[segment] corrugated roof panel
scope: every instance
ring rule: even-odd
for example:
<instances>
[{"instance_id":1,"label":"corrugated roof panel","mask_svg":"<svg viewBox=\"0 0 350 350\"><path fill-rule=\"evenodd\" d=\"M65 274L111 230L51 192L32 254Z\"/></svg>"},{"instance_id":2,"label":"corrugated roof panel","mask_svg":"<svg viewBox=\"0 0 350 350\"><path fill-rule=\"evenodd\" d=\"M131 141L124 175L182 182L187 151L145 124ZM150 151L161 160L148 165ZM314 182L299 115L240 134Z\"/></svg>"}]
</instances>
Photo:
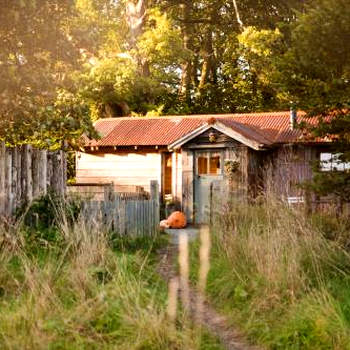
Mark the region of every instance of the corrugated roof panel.
<instances>
[{"instance_id":1,"label":"corrugated roof panel","mask_svg":"<svg viewBox=\"0 0 350 350\"><path fill-rule=\"evenodd\" d=\"M223 123L227 126L246 137L263 144L286 143L298 141L302 135L301 130L290 130L290 111L282 112L269 112L263 113L241 114L211 115L177 116L157 117L128 117L108 119L101 119L95 123L95 127L102 136L101 140L90 140L87 145L96 146L147 146L162 145L166 146L174 142L184 136L193 131L213 118ZM302 112L298 113L298 120L304 119L305 113ZM318 118L306 119L311 124L316 122Z\"/></svg>"}]
</instances>

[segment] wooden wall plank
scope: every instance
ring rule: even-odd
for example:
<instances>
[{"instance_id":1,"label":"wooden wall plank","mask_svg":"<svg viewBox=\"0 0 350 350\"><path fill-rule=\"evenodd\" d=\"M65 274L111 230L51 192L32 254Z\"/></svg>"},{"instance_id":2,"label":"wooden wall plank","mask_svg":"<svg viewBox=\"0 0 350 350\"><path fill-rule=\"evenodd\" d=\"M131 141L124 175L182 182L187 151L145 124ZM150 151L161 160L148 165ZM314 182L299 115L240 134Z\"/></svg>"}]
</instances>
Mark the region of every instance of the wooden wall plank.
<instances>
[{"instance_id":1,"label":"wooden wall plank","mask_svg":"<svg viewBox=\"0 0 350 350\"><path fill-rule=\"evenodd\" d=\"M155 180L160 181L161 173L161 154L157 153L137 154L133 153L127 154L106 154L102 155L96 154L80 153L77 159L77 183L110 183L112 182L116 185L135 185L144 187L148 192L150 180Z\"/></svg>"},{"instance_id":2,"label":"wooden wall plank","mask_svg":"<svg viewBox=\"0 0 350 350\"><path fill-rule=\"evenodd\" d=\"M188 223L192 223L194 218L194 158L193 151L184 149L182 151L182 184L183 188L182 197L182 209L186 215Z\"/></svg>"}]
</instances>

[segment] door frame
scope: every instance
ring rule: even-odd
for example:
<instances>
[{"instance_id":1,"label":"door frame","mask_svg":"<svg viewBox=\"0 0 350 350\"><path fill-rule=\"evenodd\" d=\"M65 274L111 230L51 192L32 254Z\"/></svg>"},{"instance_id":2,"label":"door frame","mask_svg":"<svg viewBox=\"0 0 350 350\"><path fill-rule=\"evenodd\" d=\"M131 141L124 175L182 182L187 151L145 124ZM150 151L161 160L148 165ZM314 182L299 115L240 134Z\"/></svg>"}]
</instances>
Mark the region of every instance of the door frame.
<instances>
[{"instance_id":1,"label":"door frame","mask_svg":"<svg viewBox=\"0 0 350 350\"><path fill-rule=\"evenodd\" d=\"M213 180L209 186L209 192L212 187L212 183L219 180L224 181L224 159L225 151L224 147L220 148L214 147L213 148L207 147L209 148L192 149L193 155L193 209L192 207L193 213L193 222L196 224L202 224L197 222L198 220L197 207L196 209L197 203L197 193L198 189L196 189L197 182L201 176L208 180L213 178ZM208 156L207 165L208 171L210 171L210 154L220 155L220 174L210 174L198 175L198 157L202 154ZM211 203L211 193L209 193L209 200Z\"/></svg>"}]
</instances>

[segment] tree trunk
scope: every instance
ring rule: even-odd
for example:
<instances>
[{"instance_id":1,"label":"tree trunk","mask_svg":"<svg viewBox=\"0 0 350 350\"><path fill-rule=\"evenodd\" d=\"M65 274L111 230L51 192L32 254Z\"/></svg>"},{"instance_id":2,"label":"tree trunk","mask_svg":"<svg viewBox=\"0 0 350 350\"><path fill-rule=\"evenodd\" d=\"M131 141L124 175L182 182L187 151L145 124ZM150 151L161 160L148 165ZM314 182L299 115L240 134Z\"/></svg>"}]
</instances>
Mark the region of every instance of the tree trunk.
<instances>
[{"instance_id":1,"label":"tree trunk","mask_svg":"<svg viewBox=\"0 0 350 350\"><path fill-rule=\"evenodd\" d=\"M130 39L129 44L131 49L137 49L137 40L142 34L144 30L144 26L147 8L148 2L147 0L138 0L136 4L132 1L128 1L126 5L126 14L127 20L130 30ZM150 70L148 61L146 57L142 57L138 52L135 58L138 63L139 68L139 72L142 77L150 77Z\"/></svg>"},{"instance_id":2,"label":"tree trunk","mask_svg":"<svg viewBox=\"0 0 350 350\"><path fill-rule=\"evenodd\" d=\"M142 34L143 30L144 23L148 2L147 0L138 0L136 4L132 1L127 1L126 6L126 14L127 20L130 30L130 39L129 44L132 49L136 47L138 37Z\"/></svg>"},{"instance_id":3,"label":"tree trunk","mask_svg":"<svg viewBox=\"0 0 350 350\"><path fill-rule=\"evenodd\" d=\"M205 85L208 81L209 75L211 72L211 64L213 52L212 39L212 31L210 26L209 25L206 34L205 43L202 52L203 59L203 63L201 72L201 76L199 86L199 90L203 89Z\"/></svg>"},{"instance_id":4,"label":"tree trunk","mask_svg":"<svg viewBox=\"0 0 350 350\"><path fill-rule=\"evenodd\" d=\"M213 31L215 28L212 24L208 24L205 33L205 40L202 51L203 61L201 76L199 85L199 89L203 88L207 82L211 82L212 84L216 84L217 82L216 62L214 49L213 44ZM214 24L218 17L219 5L215 2L212 6L210 13L210 22Z\"/></svg>"},{"instance_id":5,"label":"tree trunk","mask_svg":"<svg viewBox=\"0 0 350 350\"><path fill-rule=\"evenodd\" d=\"M192 84L194 88L197 88L199 85L198 73L199 69L199 55L196 51L194 58L193 57L192 72Z\"/></svg>"},{"instance_id":6,"label":"tree trunk","mask_svg":"<svg viewBox=\"0 0 350 350\"><path fill-rule=\"evenodd\" d=\"M192 31L190 21L192 10L192 2L189 0L184 0L181 6L183 21L183 25L182 29L183 37L184 49L189 52L192 50ZM190 56L182 66L182 71L181 84L179 94L181 99L189 105L191 104L191 89L192 67L192 59Z\"/></svg>"}]
</instances>

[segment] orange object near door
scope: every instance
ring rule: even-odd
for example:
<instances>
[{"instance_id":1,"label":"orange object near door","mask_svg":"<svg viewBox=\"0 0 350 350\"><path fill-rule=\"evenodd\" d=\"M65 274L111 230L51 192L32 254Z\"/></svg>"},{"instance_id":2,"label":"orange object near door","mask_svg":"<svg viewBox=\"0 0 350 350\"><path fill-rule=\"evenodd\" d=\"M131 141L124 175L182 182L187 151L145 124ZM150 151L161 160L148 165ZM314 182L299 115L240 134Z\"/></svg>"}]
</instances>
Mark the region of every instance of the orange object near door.
<instances>
[{"instance_id":1,"label":"orange object near door","mask_svg":"<svg viewBox=\"0 0 350 350\"><path fill-rule=\"evenodd\" d=\"M171 228L176 228L178 229L186 227L187 223L186 217L183 212L177 211L175 212L174 212L169 216L167 220L168 224Z\"/></svg>"}]
</instances>

